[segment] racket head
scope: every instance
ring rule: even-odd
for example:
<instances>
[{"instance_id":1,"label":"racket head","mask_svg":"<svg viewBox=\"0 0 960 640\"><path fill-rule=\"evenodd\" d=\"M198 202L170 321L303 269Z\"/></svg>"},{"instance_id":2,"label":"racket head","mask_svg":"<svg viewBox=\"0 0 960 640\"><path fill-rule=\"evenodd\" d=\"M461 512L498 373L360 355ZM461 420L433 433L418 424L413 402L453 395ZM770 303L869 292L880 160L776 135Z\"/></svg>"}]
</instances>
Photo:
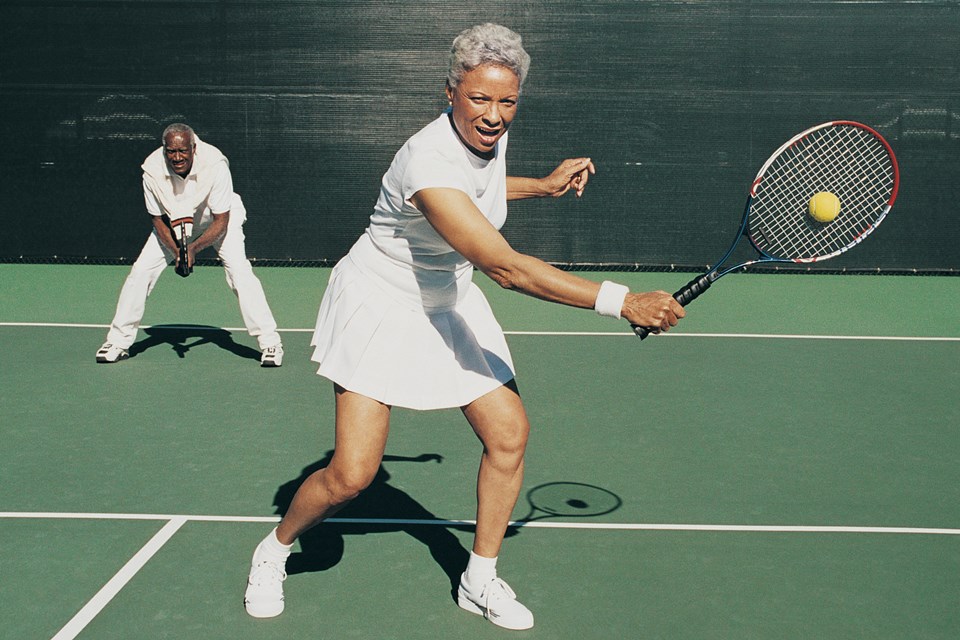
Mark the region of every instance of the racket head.
<instances>
[{"instance_id":1,"label":"racket head","mask_svg":"<svg viewBox=\"0 0 960 640\"><path fill-rule=\"evenodd\" d=\"M809 263L836 257L859 243L877 228L892 208L899 190L899 167L891 146L876 130L857 122L843 120L823 123L796 135L775 151L761 168L751 187L747 215L748 237L756 249L766 257L800 263ZM840 212L831 222L819 223L808 214L809 203L814 194L825 191L835 194L840 202Z\"/></svg>"},{"instance_id":2,"label":"racket head","mask_svg":"<svg viewBox=\"0 0 960 640\"><path fill-rule=\"evenodd\" d=\"M178 244L183 244L185 237L188 241L192 237L193 231L193 216L175 219L170 222L170 226L173 232L174 237Z\"/></svg>"}]
</instances>

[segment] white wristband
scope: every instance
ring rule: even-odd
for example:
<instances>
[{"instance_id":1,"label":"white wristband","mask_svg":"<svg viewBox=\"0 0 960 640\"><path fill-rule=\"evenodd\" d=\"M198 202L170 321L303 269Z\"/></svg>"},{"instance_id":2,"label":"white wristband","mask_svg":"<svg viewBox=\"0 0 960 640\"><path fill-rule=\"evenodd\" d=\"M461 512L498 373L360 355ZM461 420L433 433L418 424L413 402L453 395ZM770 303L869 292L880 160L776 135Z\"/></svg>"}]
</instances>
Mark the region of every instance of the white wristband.
<instances>
[{"instance_id":1,"label":"white wristband","mask_svg":"<svg viewBox=\"0 0 960 640\"><path fill-rule=\"evenodd\" d=\"M622 309L626 295L629 291L628 287L609 281L603 281L600 288L594 307L599 315L620 319Z\"/></svg>"}]
</instances>

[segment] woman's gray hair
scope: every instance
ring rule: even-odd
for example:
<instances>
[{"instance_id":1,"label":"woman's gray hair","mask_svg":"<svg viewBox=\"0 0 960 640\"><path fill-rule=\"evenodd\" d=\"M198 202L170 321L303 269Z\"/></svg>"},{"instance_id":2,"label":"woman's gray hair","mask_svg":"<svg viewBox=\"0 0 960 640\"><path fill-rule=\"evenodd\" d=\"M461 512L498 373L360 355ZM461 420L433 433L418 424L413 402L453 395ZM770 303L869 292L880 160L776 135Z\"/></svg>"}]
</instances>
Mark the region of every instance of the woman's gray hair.
<instances>
[{"instance_id":1,"label":"woman's gray hair","mask_svg":"<svg viewBox=\"0 0 960 640\"><path fill-rule=\"evenodd\" d=\"M456 88L465 73L485 64L494 64L506 67L515 73L522 87L530 66L530 57L523 48L521 36L506 27L491 23L486 23L463 30L455 39L452 44L447 82L451 88Z\"/></svg>"},{"instance_id":2,"label":"woman's gray hair","mask_svg":"<svg viewBox=\"0 0 960 640\"><path fill-rule=\"evenodd\" d=\"M194 131L189 125L182 123L174 123L167 126L163 131L161 137L161 144L165 143L165 139L169 133L189 133L191 140L195 142L196 138Z\"/></svg>"}]
</instances>

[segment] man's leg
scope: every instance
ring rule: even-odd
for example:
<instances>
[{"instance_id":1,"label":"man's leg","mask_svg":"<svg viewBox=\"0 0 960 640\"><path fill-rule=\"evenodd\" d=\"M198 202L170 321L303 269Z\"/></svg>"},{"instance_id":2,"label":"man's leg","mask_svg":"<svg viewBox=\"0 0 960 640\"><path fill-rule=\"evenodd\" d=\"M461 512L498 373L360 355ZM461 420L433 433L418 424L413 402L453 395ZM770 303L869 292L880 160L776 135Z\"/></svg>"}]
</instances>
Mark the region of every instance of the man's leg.
<instances>
[{"instance_id":1,"label":"man's leg","mask_svg":"<svg viewBox=\"0 0 960 640\"><path fill-rule=\"evenodd\" d=\"M250 262L246 257L244 236L242 225L230 226L222 240L215 247L224 266L227 284L237 296L242 317L249 334L257 339L261 351L275 350L280 349L279 354L282 359L281 337L277 331L277 324L265 296L261 283L254 273ZM280 362L269 363L262 361L266 366L279 366Z\"/></svg>"},{"instance_id":2,"label":"man's leg","mask_svg":"<svg viewBox=\"0 0 960 640\"><path fill-rule=\"evenodd\" d=\"M113 362L127 356L126 352L135 340L145 309L146 300L172 256L168 256L153 232L147 239L141 252L131 269L121 289L114 318L111 323L104 346L98 351L97 358L98 362Z\"/></svg>"}]
</instances>

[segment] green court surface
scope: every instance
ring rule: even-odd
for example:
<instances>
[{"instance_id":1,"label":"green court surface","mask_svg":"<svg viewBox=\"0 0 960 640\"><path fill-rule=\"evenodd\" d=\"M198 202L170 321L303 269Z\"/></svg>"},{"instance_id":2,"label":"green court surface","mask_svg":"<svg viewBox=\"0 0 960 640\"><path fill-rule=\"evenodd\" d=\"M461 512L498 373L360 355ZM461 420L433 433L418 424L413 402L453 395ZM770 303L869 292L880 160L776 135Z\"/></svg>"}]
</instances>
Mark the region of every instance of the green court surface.
<instances>
[{"instance_id":1,"label":"green court surface","mask_svg":"<svg viewBox=\"0 0 960 640\"><path fill-rule=\"evenodd\" d=\"M0 265L0 343L7 360L0 371L3 429L0 470L0 636L13 639L507 638L577 639L960 638L960 321L960 278L732 274L690 306L688 318L671 334L638 341L625 324L498 290L476 275L506 331L533 426L524 489L514 517L530 523L512 530L501 555L500 572L537 616L535 628L521 633L502 630L457 608L450 593L470 547L479 446L459 411L395 411L383 471L362 498L300 541L288 567L287 610L274 620L253 620L243 612L242 595L251 551L274 524L304 475L324 464L333 445L333 393L310 360L310 332L329 269L257 268L282 331L287 356L282 369L260 369L255 340L246 335L220 267L199 267L186 281L166 273L148 302L145 325L128 361L98 366L93 356L104 337L127 266ZM618 280L636 289L677 289L691 274L585 274L585 278ZM567 511L555 516L533 508L546 492Z\"/></svg>"}]
</instances>

